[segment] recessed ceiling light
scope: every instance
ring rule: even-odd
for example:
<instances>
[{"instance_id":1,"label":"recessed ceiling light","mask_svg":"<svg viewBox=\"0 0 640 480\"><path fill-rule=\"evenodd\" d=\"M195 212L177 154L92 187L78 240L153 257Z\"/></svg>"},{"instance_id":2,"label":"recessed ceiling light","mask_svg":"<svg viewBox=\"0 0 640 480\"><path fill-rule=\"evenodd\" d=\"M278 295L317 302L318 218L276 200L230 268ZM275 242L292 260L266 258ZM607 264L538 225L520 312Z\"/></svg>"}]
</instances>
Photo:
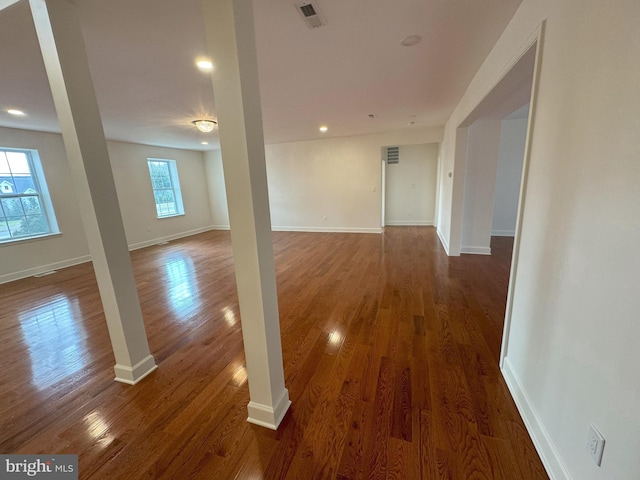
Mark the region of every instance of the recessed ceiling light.
<instances>
[{"instance_id":1,"label":"recessed ceiling light","mask_svg":"<svg viewBox=\"0 0 640 480\"><path fill-rule=\"evenodd\" d=\"M400 44L405 47L408 47L416 45L421 42L422 38L421 36L417 35L410 35L404 38L403 38Z\"/></svg>"},{"instance_id":2,"label":"recessed ceiling light","mask_svg":"<svg viewBox=\"0 0 640 480\"><path fill-rule=\"evenodd\" d=\"M213 69L213 65L211 61L203 59L196 61L196 63L197 67L202 71L210 71Z\"/></svg>"},{"instance_id":3,"label":"recessed ceiling light","mask_svg":"<svg viewBox=\"0 0 640 480\"><path fill-rule=\"evenodd\" d=\"M320 127L319 128L320 132L324 133L328 131L328 127L324 125Z\"/></svg>"},{"instance_id":4,"label":"recessed ceiling light","mask_svg":"<svg viewBox=\"0 0 640 480\"><path fill-rule=\"evenodd\" d=\"M204 141L200 143L203 145L207 145L210 143L208 142Z\"/></svg>"},{"instance_id":5,"label":"recessed ceiling light","mask_svg":"<svg viewBox=\"0 0 640 480\"><path fill-rule=\"evenodd\" d=\"M23 111L15 109L6 109L7 113L17 116L24 116L26 115Z\"/></svg>"}]
</instances>

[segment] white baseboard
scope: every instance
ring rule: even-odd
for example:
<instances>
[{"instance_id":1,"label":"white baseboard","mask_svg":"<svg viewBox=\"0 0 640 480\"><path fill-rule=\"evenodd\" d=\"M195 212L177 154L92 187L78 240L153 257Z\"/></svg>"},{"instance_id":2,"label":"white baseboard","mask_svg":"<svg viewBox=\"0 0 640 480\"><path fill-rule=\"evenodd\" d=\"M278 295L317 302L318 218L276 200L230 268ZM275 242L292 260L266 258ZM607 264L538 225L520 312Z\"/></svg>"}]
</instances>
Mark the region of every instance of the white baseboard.
<instances>
[{"instance_id":1,"label":"white baseboard","mask_svg":"<svg viewBox=\"0 0 640 480\"><path fill-rule=\"evenodd\" d=\"M2 275L0 275L0 284L14 281L46 272L53 270L56 270L91 261L91 257L88 255L78 257L35 267Z\"/></svg>"},{"instance_id":2,"label":"white baseboard","mask_svg":"<svg viewBox=\"0 0 640 480\"><path fill-rule=\"evenodd\" d=\"M466 246L462 246L460 252L463 254L470 254L487 255L491 255L491 248L489 247L480 247Z\"/></svg>"},{"instance_id":3,"label":"white baseboard","mask_svg":"<svg viewBox=\"0 0 640 480\"><path fill-rule=\"evenodd\" d=\"M2 275L0 275L0 284L14 281L46 272L60 269L91 261L90 255L83 256L74 258L35 267ZM128 248L131 251L155 245L159 243L173 240L205 232L211 230L216 229L214 225L175 234L129 245Z\"/></svg>"},{"instance_id":4,"label":"white baseboard","mask_svg":"<svg viewBox=\"0 0 640 480\"><path fill-rule=\"evenodd\" d=\"M368 228L346 227L310 227L304 226L300 227L280 226L272 226L272 231L296 232L339 233L382 233L382 228Z\"/></svg>"},{"instance_id":5,"label":"white baseboard","mask_svg":"<svg viewBox=\"0 0 640 480\"><path fill-rule=\"evenodd\" d=\"M445 251L445 252L448 256L450 255L449 250L449 245L448 243L443 236L439 228L438 230L437 228L436 232L439 239Z\"/></svg>"},{"instance_id":6,"label":"white baseboard","mask_svg":"<svg viewBox=\"0 0 640 480\"><path fill-rule=\"evenodd\" d=\"M385 224L387 226L434 226L434 222L422 221L386 221Z\"/></svg>"},{"instance_id":7,"label":"white baseboard","mask_svg":"<svg viewBox=\"0 0 640 480\"><path fill-rule=\"evenodd\" d=\"M491 236L504 237L514 237L515 235L515 230L492 230L491 235Z\"/></svg>"},{"instance_id":8,"label":"white baseboard","mask_svg":"<svg viewBox=\"0 0 640 480\"><path fill-rule=\"evenodd\" d=\"M166 236L148 240L128 245L129 251L131 251L155 245L161 242L167 242L178 239L194 235L215 229L213 226L207 226L196 229Z\"/></svg>"},{"instance_id":9,"label":"white baseboard","mask_svg":"<svg viewBox=\"0 0 640 480\"><path fill-rule=\"evenodd\" d=\"M0 275L0 284L14 281L49 271L60 269L91 261L90 255L85 255L80 257L64 260L19 271ZM212 225L196 229L140 242L128 245L129 251L140 249L155 245L161 242L166 242L194 235L212 230L229 230L229 225ZM353 233L382 233L382 228L362 228L340 227L272 227L272 231L314 232Z\"/></svg>"},{"instance_id":10,"label":"white baseboard","mask_svg":"<svg viewBox=\"0 0 640 480\"><path fill-rule=\"evenodd\" d=\"M571 476L565 467L558 452L528 396L521 386L517 376L511 367L507 356L504 360L501 372L529 434L545 468L549 477L553 480L571 480Z\"/></svg>"}]
</instances>

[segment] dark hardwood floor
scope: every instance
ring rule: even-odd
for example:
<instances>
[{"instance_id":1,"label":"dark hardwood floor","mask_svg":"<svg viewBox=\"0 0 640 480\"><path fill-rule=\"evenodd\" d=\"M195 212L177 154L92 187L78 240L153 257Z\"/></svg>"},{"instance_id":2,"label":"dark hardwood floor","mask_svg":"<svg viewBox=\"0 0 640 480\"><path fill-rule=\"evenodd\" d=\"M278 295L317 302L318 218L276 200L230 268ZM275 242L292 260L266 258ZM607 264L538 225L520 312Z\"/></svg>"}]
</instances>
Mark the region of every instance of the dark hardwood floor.
<instances>
[{"instance_id":1,"label":"dark hardwood floor","mask_svg":"<svg viewBox=\"0 0 640 480\"><path fill-rule=\"evenodd\" d=\"M81 479L318 479L548 479L500 374L498 363L511 251L510 239L494 238L492 256L446 257L433 227L393 227L382 234L274 233L285 377L293 405L277 432L246 423L248 392L229 236L228 232L210 232L131 253L150 345L159 368L135 387L113 382L113 357L91 264L69 267L53 275L0 285L0 453L78 453Z\"/></svg>"}]
</instances>

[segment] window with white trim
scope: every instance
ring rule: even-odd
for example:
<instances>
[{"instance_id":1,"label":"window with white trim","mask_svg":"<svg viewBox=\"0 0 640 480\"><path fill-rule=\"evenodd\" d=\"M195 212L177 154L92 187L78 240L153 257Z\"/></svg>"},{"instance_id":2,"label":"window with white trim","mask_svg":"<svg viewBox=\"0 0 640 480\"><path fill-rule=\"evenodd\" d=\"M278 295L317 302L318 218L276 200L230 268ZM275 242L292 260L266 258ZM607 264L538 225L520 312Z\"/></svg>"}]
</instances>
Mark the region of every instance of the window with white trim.
<instances>
[{"instance_id":1,"label":"window with white trim","mask_svg":"<svg viewBox=\"0 0 640 480\"><path fill-rule=\"evenodd\" d=\"M36 150L6 148L0 147L0 243L4 243L54 234L59 232L40 159Z\"/></svg>"},{"instance_id":2,"label":"window with white trim","mask_svg":"<svg viewBox=\"0 0 640 480\"><path fill-rule=\"evenodd\" d=\"M149 158L148 165L156 208L157 218L164 218L184 214L182 199L176 162L173 160L155 159Z\"/></svg>"}]
</instances>

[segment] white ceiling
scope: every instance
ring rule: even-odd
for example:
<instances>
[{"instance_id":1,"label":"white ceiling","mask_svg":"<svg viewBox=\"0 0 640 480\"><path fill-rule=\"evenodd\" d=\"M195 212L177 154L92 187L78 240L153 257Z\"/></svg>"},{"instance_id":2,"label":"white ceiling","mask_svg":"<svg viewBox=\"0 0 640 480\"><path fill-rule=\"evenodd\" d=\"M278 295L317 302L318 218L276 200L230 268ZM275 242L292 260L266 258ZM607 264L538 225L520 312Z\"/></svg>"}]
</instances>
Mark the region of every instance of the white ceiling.
<instances>
[{"instance_id":1,"label":"white ceiling","mask_svg":"<svg viewBox=\"0 0 640 480\"><path fill-rule=\"evenodd\" d=\"M254 0L265 140L272 143L443 125L476 71L522 0L316 0L328 25L310 31L290 0ZM189 121L216 114L210 78L195 67L195 59L206 56L202 18L202 0L76 0L107 139L199 150L218 147L217 133L201 134ZM59 129L27 1L23 0L0 13L0 126L55 132ZM414 47L402 47L399 41L411 34L422 35L423 41ZM16 118L5 112L10 108L23 110L28 116ZM325 135L317 130L322 123L330 128Z\"/></svg>"}]
</instances>

